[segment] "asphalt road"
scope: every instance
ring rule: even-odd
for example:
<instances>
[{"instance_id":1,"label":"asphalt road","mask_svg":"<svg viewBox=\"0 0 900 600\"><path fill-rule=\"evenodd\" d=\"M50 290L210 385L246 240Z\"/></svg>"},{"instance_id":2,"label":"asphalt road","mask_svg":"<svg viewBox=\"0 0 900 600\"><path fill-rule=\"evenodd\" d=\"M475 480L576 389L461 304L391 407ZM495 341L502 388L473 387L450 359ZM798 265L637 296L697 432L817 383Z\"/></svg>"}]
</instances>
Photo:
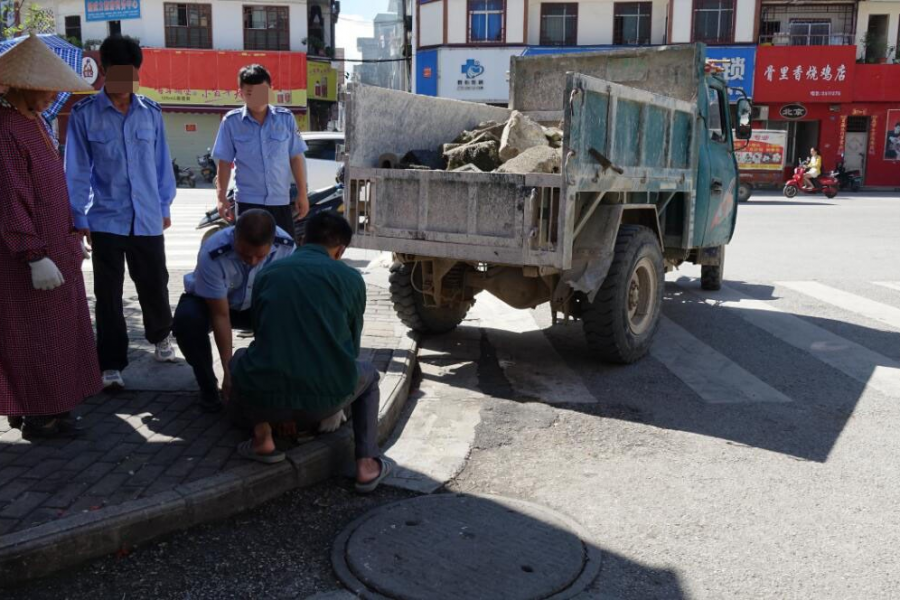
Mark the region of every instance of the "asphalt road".
<instances>
[{"instance_id":1,"label":"asphalt road","mask_svg":"<svg viewBox=\"0 0 900 600\"><path fill-rule=\"evenodd\" d=\"M390 451L410 473L427 473L438 492L489 493L526 499L558 510L581 522L605 557L600 575L585 597L618 599L687 598L888 599L900 588L900 534L897 426L900 419L900 246L900 197L885 194L787 199L755 196L740 208L738 231L728 250L724 292L701 293L694 266L668 275L663 324L652 354L631 367L606 367L591 359L577 323L551 325L547 310L515 311L481 295L469 319L453 334L426 341L421 357L423 381ZM301 598L338 588L327 562L331 539L342 526L367 509L413 493L387 488L368 500L354 497L342 479L291 494L234 519L174 536L121 557L110 557L3 595L10 598ZM436 422L449 424L438 437L421 434Z\"/></svg>"}]
</instances>

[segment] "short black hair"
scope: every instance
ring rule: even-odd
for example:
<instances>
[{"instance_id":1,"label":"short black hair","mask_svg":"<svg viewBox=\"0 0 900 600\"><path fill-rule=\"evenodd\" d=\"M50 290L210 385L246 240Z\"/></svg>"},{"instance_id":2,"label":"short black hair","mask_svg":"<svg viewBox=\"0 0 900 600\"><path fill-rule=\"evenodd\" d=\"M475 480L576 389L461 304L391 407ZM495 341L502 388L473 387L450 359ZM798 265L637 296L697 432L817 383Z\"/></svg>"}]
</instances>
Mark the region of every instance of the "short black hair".
<instances>
[{"instance_id":1,"label":"short black hair","mask_svg":"<svg viewBox=\"0 0 900 600\"><path fill-rule=\"evenodd\" d=\"M272 85L272 80L269 72L262 65L256 64L252 64L244 67L239 71L238 78L239 87L246 85L259 85L265 83Z\"/></svg>"},{"instance_id":2,"label":"short black hair","mask_svg":"<svg viewBox=\"0 0 900 600\"><path fill-rule=\"evenodd\" d=\"M272 215L266 211L261 209L251 209L241 213L237 220L235 227L235 239L246 243L257 248L272 244L274 240L276 231L276 224Z\"/></svg>"},{"instance_id":3,"label":"short black hair","mask_svg":"<svg viewBox=\"0 0 900 600\"><path fill-rule=\"evenodd\" d=\"M304 243L320 245L327 248L335 248L339 246L349 247L353 233L351 226L345 218L333 211L325 211L310 218L306 225Z\"/></svg>"},{"instance_id":4,"label":"short black hair","mask_svg":"<svg viewBox=\"0 0 900 600\"><path fill-rule=\"evenodd\" d=\"M134 67L139 70L143 61L143 52L138 42L134 39L129 37L116 34L106 38L100 47L100 53L101 65L105 70L112 66L129 65Z\"/></svg>"}]
</instances>

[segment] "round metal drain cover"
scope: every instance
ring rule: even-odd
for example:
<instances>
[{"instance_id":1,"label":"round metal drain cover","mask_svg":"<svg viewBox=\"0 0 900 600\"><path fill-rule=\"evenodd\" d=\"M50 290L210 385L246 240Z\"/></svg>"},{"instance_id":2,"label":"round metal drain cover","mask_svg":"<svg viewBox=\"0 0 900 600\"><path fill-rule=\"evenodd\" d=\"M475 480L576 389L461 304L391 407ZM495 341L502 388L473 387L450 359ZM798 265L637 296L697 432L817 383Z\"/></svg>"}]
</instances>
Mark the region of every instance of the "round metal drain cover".
<instances>
[{"instance_id":1,"label":"round metal drain cover","mask_svg":"<svg viewBox=\"0 0 900 600\"><path fill-rule=\"evenodd\" d=\"M491 496L446 495L422 496L387 505L370 512L353 522L337 538L332 555L334 569L346 587L365 598L416 600L457 599L559 599L571 597L584 590L600 571L600 552L585 542L579 526L564 515L527 502Z\"/></svg>"}]
</instances>

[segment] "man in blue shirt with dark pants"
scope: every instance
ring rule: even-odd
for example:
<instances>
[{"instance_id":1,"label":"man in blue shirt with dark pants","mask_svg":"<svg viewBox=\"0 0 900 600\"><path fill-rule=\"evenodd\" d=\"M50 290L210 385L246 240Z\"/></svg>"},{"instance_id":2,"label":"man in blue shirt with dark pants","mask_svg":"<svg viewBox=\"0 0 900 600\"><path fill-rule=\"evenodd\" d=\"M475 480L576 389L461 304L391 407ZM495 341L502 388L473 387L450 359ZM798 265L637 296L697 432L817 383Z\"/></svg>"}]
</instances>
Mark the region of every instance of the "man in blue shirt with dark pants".
<instances>
[{"instance_id":1,"label":"man in blue shirt with dark pants","mask_svg":"<svg viewBox=\"0 0 900 600\"><path fill-rule=\"evenodd\" d=\"M94 285L98 352L105 389L119 389L125 386L121 373L126 366L129 341L123 310L123 291L125 262L135 283L142 311L146 339L155 346L155 359L162 362L176 361L176 352L170 341L172 321L163 231L171 225L170 206L176 194L176 186L160 106L151 100L136 94L143 55L136 40L111 35L100 47L102 69L107 79L102 92L75 104L68 125L65 167L75 227L93 248Z\"/></svg>"},{"instance_id":2,"label":"man in blue shirt with dark pants","mask_svg":"<svg viewBox=\"0 0 900 600\"><path fill-rule=\"evenodd\" d=\"M212 154L218 162L217 185L219 214L226 220L233 221L235 216L226 199L233 164L235 168L235 195L237 214L250 209L261 209L270 213L280 228L294 236L294 230L290 190L290 178L295 180L298 192L295 204L299 219L309 211L304 158L307 147L300 134L293 114L287 109L270 105L272 77L263 66L255 64L242 68L238 75L238 83L245 106L227 113L220 126Z\"/></svg>"}]
</instances>

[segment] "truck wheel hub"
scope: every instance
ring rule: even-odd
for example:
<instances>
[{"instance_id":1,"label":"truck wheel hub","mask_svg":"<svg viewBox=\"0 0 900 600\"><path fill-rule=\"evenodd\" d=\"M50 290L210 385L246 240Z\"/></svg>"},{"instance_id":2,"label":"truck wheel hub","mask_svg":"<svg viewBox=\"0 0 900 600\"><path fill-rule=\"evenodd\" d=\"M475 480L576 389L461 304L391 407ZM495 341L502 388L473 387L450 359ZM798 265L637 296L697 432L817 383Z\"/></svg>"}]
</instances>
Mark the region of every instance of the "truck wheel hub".
<instances>
[{"instance_id":1,"label":"truck wheel hub","mask_svg":"<svg viewBox=\"0 0 900 600\"><path fill-rule=\"evenodd\" d=\"M627 303L629 324L631 331L636 335L640 335L648 330L653 321L654 304L653 300L657 294L657 280L654 266L648 257L644 257L636 264L629 283Z\"/></svg>"}]
</instances>

